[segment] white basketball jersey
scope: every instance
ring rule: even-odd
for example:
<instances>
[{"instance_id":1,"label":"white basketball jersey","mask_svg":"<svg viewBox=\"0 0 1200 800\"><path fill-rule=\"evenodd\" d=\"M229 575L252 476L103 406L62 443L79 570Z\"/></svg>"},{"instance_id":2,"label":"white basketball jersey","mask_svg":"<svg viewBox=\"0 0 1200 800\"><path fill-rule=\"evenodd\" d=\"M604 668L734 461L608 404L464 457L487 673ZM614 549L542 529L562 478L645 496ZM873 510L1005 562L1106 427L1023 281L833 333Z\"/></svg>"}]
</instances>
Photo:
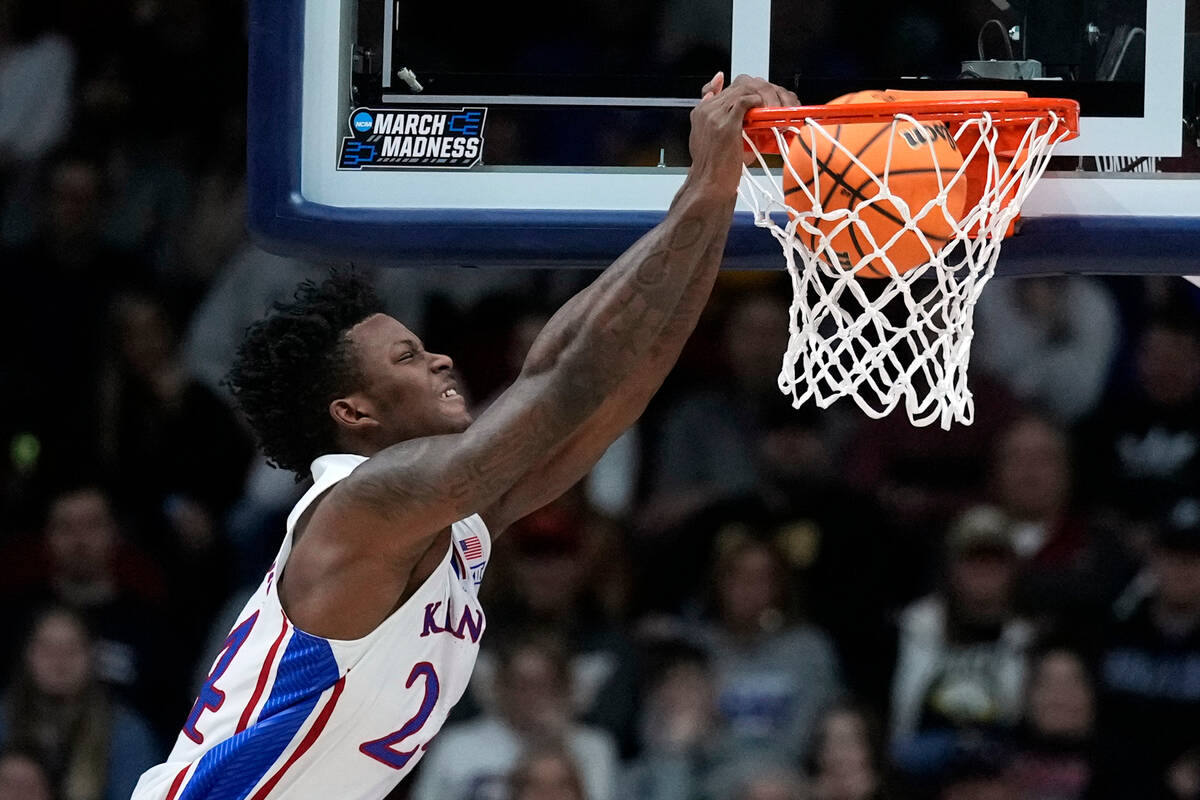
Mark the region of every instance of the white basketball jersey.
<instances>
[{"instance_id":1,"label":"white basketball jersey","mask_svg":"<svg viewBox=\"0 0 1200 800\"><path fill-rule=\"evenodd\" d=\"M290 624L275 589L290 552L294 525L309 504L366 459L358 455L325 455L313 462L314 485L292 510L276 561L243 611L221 650L168 759L142 775L131 800L361 800L382 798L414 767L469 683L485 622L476 594L490 551L490 535L478 515L452 525L452 544L438 568L401 607L365 638L349 641L326 639L305 633Z\"/></svg>"}]
</instances>

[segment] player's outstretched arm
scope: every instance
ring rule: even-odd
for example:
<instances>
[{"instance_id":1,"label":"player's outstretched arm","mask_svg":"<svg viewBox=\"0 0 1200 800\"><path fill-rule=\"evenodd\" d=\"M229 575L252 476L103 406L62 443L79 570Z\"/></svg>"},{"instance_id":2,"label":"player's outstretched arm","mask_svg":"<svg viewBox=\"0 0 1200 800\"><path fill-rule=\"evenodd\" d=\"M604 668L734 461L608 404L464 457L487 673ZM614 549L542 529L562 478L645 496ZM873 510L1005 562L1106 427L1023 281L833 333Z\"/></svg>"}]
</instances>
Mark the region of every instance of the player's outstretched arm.
<instances>
[{"instance_id":1,"label":"player's outstretched arm","mask_svg":"<svg viewBox=\"0 0 1200 800\"><path fill-rule=\"evenodd\" d=\"M728 231L726 225L712 239L692 270L692 275L674 309L641 360L614 391L610 392L599 408L571 435L556 448L547 452L497 503L482 513L494 536L513 522L556 498L587 474L615 439L639 418L677 360L707 303L720 266ZM801 104L794 93L762 81L742 76L737 84L746 83L758 93L764 106L793 106ZM723 90L723 76L719 74L700 91L706 102ZM598 291L598 282L574 298L571 303L590 304L592 292ZM725 217L731 216L735 197L730 195ZM697 147L694 137L703 133L693 128L693 150Z\"/></svg>"},{"instance_id":2,"label":"player's outstretched arm","mask_svg":"<svg viewBox=\"0 0 1200 800\"><path fill-rule=\"evenodd\" d=\"M311 522L334 514L340 530L378 529L383 520L396 545L407 552L422 552L434 535L464 516L494 508L525 474L559 448L604 407L647 362L663 363L663 331L681 329L676 311L689 292L696 291L697 272L726 236L742 163L741 120L750 108L762 105L765 82L744 80L705 100L692 112L692 168L664 221L636 243L578 297L558 311L536 341L518 380L465 433L405 441L377 453L333 489Z\"/></svg>"}]
</instances>

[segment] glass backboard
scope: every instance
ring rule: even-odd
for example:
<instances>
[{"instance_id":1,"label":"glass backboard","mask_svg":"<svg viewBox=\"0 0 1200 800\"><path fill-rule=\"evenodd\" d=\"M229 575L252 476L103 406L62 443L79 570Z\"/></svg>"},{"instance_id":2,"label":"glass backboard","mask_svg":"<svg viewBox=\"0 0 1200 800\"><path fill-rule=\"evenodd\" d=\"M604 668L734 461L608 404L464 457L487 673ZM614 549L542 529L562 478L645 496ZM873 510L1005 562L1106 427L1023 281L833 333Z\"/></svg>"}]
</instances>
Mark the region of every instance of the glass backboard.
<instances>
[{"instance_id":1,"label":"glass backboard","mask_svg":"<svg viewBox=\"0 0 1200 800\"><path fill-rule=\"evenodd\" d=\"M394 264L536 265L589 266L605 263L661 218L687 169L688 114L700 86L716 71L766 75L814 103L865 88L1004 88L1080 100L1083 112L1080 139L1061 146L1051 170L1025 206L1023 231L1006 244L1000 272L1190 272L1184 261L1200 248L1200 188L1195 127L1199 12L1177 0L984 0L915 4L814 0L588 0L565 7L544 2L458 3L453 9L403 0L255 0L252 4L250 127L251 227L265 245L284 252ZM780 266L776 244L739 208L728 250L729 266Z\"/></svg>"}]
</instances>

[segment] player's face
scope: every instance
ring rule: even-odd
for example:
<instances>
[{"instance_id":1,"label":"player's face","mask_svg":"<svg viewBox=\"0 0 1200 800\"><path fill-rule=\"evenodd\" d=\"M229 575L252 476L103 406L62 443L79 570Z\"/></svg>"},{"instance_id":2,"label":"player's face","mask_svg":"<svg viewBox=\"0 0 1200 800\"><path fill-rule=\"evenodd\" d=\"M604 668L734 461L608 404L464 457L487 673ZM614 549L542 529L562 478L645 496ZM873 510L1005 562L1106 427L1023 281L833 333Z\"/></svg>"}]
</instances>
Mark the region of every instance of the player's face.
<instances>
[{"instance_id":1,"label":"player's face","mask_svg":"<svg viewBox=\"0 0 1200 800\"><path fill-rule=\"evenodd\" d=\"M427 352L419 338L400 322L384 314L376 314L350 329L364 383L359 393L366 412L381 426L383 436L391 443L424 436L461 432L469 426L472 420L453 371L453 362L448 356Z\"/></svg>"}]
</instances>

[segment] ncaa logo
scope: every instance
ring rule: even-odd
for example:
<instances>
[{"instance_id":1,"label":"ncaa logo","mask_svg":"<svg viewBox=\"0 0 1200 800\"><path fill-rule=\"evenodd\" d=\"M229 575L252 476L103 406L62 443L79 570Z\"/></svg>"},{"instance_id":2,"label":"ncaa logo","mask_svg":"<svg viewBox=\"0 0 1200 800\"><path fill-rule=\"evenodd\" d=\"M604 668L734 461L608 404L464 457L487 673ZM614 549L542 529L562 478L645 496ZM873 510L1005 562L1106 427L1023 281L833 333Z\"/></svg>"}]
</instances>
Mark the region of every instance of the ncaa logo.
<instances>
[{"instance_id":1,"label":"ncaa logo","mask_svg":"<svg viewBox=\"0 0 1200 800\"><path fill-rule=\"evenodd\" d=\"M360 111L352 117L352 125L355 131L359 133L365 133L372 130L374 123L373 117L368 111Z\"/></svg>"}]
</instances>

